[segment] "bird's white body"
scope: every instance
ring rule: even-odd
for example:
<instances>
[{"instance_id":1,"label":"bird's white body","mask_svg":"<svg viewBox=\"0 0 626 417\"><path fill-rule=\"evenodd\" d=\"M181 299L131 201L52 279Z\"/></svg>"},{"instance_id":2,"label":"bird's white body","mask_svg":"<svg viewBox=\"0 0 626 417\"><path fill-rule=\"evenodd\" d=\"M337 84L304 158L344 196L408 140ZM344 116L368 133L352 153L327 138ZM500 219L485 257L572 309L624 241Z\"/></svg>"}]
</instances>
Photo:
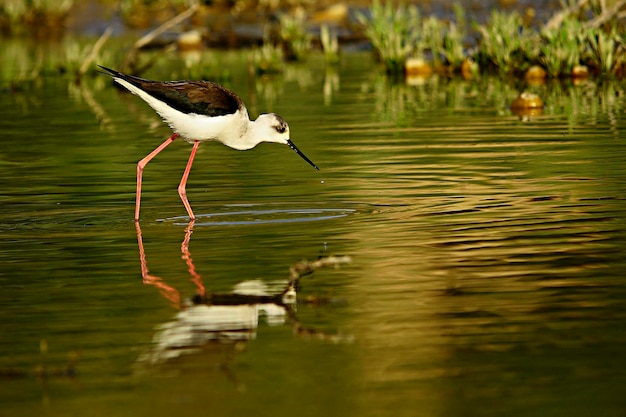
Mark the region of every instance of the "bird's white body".
<instances>
[{"instance_id":1,"label":"bird's white body","mask_svg":"<svg viewBox=\"0 0 626 417\"><path fill-rule=\"evenodd\" d=\"M255 121L251 121L245 107L231 114L220 116L209 116L191 113L184 113L173 108L125 80L115 77L115 81L145 101L158 113L174 132L178 133L182 138L191 143L196 140L203 141L218 141L234 149L241 150L251 149L261 142L268 140L259 135L263 130L264 121L268 115L262 115ZM283 134L278 136L274 133L272 142L287 144L289 137L289 128Z\"/></svg>"}]
</instances>

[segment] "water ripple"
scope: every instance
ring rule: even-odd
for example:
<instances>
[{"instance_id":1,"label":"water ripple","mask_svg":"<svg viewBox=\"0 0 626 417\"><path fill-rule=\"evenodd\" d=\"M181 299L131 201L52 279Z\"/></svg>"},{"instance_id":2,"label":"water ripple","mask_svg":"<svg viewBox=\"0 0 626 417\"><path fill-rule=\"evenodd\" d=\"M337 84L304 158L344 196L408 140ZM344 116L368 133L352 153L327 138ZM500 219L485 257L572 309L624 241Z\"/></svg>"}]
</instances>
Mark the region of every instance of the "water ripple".
<instances>
[{"instance_id":1,"label":"water ripple","mask_svg":"<svg viewBox=\"0 0 626 417\"><path fill-rule=\"evenodd\" d=\"M319 221L334 219L344 217L357 212L355 209L343 208L298 208L276 209L251 208L248 210L240 210L209 213L196 215L195 227L200 226L225 226L248 225L282 224L287 223L297 223ZM175 225L187 225L190 219L186 216L179 216L166 219L159 219L160 222L173 221ZM230 206L232 208L241 206Z\"/></svg>"}]
</instances>

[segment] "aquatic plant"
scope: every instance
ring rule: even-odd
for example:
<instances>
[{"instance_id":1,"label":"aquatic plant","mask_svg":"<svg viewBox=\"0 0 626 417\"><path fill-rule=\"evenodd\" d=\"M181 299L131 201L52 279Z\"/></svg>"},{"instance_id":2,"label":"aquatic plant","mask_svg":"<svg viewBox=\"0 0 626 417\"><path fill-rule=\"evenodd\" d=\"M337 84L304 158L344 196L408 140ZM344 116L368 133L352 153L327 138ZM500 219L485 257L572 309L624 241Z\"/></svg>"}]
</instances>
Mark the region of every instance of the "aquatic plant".
<instances>
[{"instance_id":1,"label":"aquatic plant","mask_svg":"<svg viewBox=\"0 0 626 417\"><path fill-rule=\"evenodd\" d=\"M266 41L262 46L254 50L252 57L255 69L256 72L262 74L282 72L284 60L284 53L281 47Z\"/></svg>"},{"instance_id":2,"label":"aquatic plant","mask_svg":"<svg viewBox=\"0 0 626 417\"><path fill-rule=\"evenodd\" d=\"M371 42L378 55L389 73L396 74L401 74L404 69L405 60L414 50L416 42L419 37L418 27L419 17L419 12L416 6L401 3L396 7L389 3L382 4L380 0L375 0L372 4L369 18L361 13L357 13L357 19L365 26L365 34Z\"/></svg>"},{"instance_id":3,"label":"aquatic plant","mask_svg":"<svg viewBox=\"0 0 626 417\"><path fill-rule=\"evenodd\" d=\"M425 46L426 51L430 51L432 61L435 66L439 66L441 63L441 58L444 54L443 33L444 31L443 22L434 16L430 16L422 21L421 26L420 35L418 35L418 42L416 48L416 50ZM425 52L417 52L417 57L422 56Z\"/></svg>"},{"instance_id":4,"label":"aquatic plant","mask_svg":"<svg viewBox=\"0 0 626 417\"><path fill-rule=\"evenodd\" d=\"M526 52L531 53L532 47L529 41L529 35L527 30L522 26L522 19L519 13L515 12L508 14L493 9L487 24L483 25L474 24L475 28L482 34L479 44L479 53L482 59L493 63L502 74L510 74L516 69L523 69L528 64L522 55Z\"/></svg>"},{"instance_id":5,"label":"aquatic plant","mask_svg":"<svg viewBox=\"0 0 626 417\"><path fill-rule=\"evenodd\" d=\"M460 68L466 58L463 45L464 40L466 36L466 30L465 11L463 7L460 3L454 3L453 8L455 16L455 22L449 22L448 26L444 33L441 51L441 54L445 57L448 64L453 68Z\"/></svg>"},{"instance_id":6,"label":"aquatic plant","mask_svg":"<svg viewBox=\"0 0 626 417\"><path fill-rule=\"evenodd\" d=\"M9 32L26 32L37 35L44 35L57 32L61 32L64 28L64 22L70 10L74 4L74 0L4 0L0 7L0 17L4 15L10 27L6 28Z\"/></svg>"},{"instance_id":7,"label":"aquatic plant","mask_svg":"<svg viewBox=\"0 0 626 417\"><path fill-rule=\"evenodd\" d=\"M615 26L613 25L609 33L598 29L587 29L585 36L586 43L588 47L587 56L592 64L599 70L601 74L609 74L615 69L616 61L616 54L618 51L618 37ZM622 36L622 43L623 41L623 34Z\"/></svg>"},{"instance_id":8,"label":"aquatic plant","mask_svg":"<svg viewBox=\"0 0 626 417\"><path fill-rule=\"evenodd\" d=\"M614 70L617 74L622 76L626 76L626 33L623 32L621 37L618 37L618 43L616 55L616 64Z\"/></svg>"},{"instance_id":9,"label":"aquatic plant","mask_svg":"<svg viewBox=\"0 0 626 417\"><path fill-rule=\"evenodd\" d=\"M564 31L569 27L569 45L565 45L565 50L574 50L572 40L576 38L580 62L586 63L598 72L604 74L615 74L620 72L626 59L624 55L624 35L625 30L623 21L618 18L624 13L625 6L624 2L608 2L600 0L577 1L573 0L561 0L562 10L554 15L546 25L543 32L555 32Z\"/></svg>"},{"instance_id":10,"label":"aquatic plant","mask_svg":"<svg viewBox=\"0 0 626 417\"><path fill-rule=\"evenodd\" d=\"M601 73L623 74L626 70L626 38L623 23L614 17L623 13L624 5L622 1L611 5L599 0L561 0L562 9L556 13L540 31L525 26L523 17L517 12L492 11L486 23L482 24L472 23L481 36L474 53L469 56L465 49L464 41L467 37L465 10L459 2L453 5L455 17L454 21L446 21L433 16L422 18L416 6L402 3L395 5L374 0L369 10L369 15L357 14L357 18L364 26L364 31L389 73L400 73L404 63L412 68L431 60L436 71L450 72L459 70L467 78L473 78L480 68L492 68L505 75L523 74L528 68L540 64L551 77L569 76L581 69L586 71L584 64L590 65Z\"/></svg>"},{"instance_id":11,"label":"aquatic plant","mask_svg":"<svg viewBox=\"0 0 626 417\"><path fill-rule=\"evenodd\" d=\"M418 58L423 58L429 51L435 68L444 65L452 69L460 68L466 58L463 44L466 33L465 11L459 3L455 3L453 7L455 14L455 21L446 22L434 16L430 16L424 19L418 19L415 24L418 29L415 44L415 49L413 55Z\"/></svg>"},{"instance_id":12,"label":"aquatic plant","mask_svg":"<svg viewBox=\"0 0 626 417\"><path fill-rule=\"evenodd\" d=\"M286 57L293 60L302 60L310 52L312 36L306 29L306 14L302 9L298 9L298 11L292 15L286 14L279 15L280 30L279 35L285 49Z\"/></svg>"},{"instance_id":13,"label":"aquatic plant","mask_svg":"<svg viewBox=\"0 0 626 417\"><path fill-rule=\"evenodd\" d=\"M322 48L324 55L325 62L329 64L333 64L339 62L339 47L338 38L336 32L330 30L327 24L323 24L320 28L320 40Z\"/></svg>"},{"instance_id":14,"label":"aquatic plant","mask_svg":"<svg viewBox=\"0 0 626 417\"><path fill-rule=\"evenodd\" d=\"M87 38L68 37L62 42L53 42L47 43L41 42L33 43L21 37L5 39L0 50L0 60L3 64L0 69L0 89L21 90L32 88L48 77L79 82L81 77L93 70L93 62L96 61L105 65L115 65L120 57L115 53L122 48L120 44L124 41L118 39L116 44L109 48L102 48L112 31L106 30L99 39Z\"/></svg>"},{"instance_id":15,"label":"aquatic plant","mask_svg":"<svg viewBox=\"0 0 626 417\"><path fill-rule=\"evenodd\" d=\"M561 25L554 29L550 29L544 28L541 33L542 42L540 48L539 62L543 65L548 73L552 77L558 77L564 75L571 75L574 67L580 64L582 49L584 45L584 28L581 22L574 18L569 17L564 19Z\"/></svg>"},{"instance_id":16,"label":"aquatic plant","mask_svg":"<svg viewBox=\"0 0 626 417\"><path fill-rule=\"evenodd\" d=\"M119 0L119 12L124 21L128 26L136 28L147 28L155 22L161 22L166 21L183 9L190 8L198 3L194 0Z\"/></svg>"}]
</instances>

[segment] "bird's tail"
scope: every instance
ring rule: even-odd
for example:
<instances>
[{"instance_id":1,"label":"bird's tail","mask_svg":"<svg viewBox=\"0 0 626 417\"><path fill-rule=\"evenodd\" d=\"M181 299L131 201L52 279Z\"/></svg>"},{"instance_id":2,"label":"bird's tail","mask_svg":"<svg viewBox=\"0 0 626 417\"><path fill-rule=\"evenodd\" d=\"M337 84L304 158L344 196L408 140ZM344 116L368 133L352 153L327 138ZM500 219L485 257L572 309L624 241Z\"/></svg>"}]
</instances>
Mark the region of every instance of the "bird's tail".
<instances>
[{"instance_id":1,"label":"bird's tail","mask_svg":"<svg viewBox=\"0 0 626 417\"><path fill-rule=\"evenodd\" d=\"M103 74L115 77L124 78L122 77L126 74L123 74L117 71L106 67L101 65L97 65L100 69L97 71Z\"/></svg>"},{"instance_id":2,"label":"bird's tail","mask_svg":"<svg viewBox=\"0 0 626 417\"><path fill-rule=\"evenodd\" d=\"M101 73L113 77L117 81L122 80L137 87L142 88L146 83L150 83L151 81L138 77L120 72L101 65L97 65L101 70L97 71Z\"/></svg>"}]
</instances>

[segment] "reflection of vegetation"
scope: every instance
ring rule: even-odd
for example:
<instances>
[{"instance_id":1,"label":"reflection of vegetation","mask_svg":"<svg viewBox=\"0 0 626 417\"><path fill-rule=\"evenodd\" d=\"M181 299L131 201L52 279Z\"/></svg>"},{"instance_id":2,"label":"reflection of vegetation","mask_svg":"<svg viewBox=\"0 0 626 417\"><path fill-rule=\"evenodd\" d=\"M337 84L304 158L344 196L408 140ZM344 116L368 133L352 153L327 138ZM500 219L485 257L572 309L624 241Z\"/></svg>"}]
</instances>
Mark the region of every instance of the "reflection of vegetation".
<instances>
[{"instance_id":1,"label":"reflection of vegetation","mask_svg":"<svg viewBox=\"0 0 626 417\"><path fill-rule=\"evenodd\" d=\"M257 73L265 74L270 73L280 73L283 69L284 54L282 48L269 42L268 41L254 51L253 58L254 63Z\"/></svg>"},{"instance_id":2,"label":"reflection of vegetation","mask_svg":"<svg viewBox=\"0 0 626 417\"><path fill-rule=\"evenodd\" d=\"M0 59L4 64L0 68L0 88L18 89L25 88L30 84L39 81L42 76L66 76L70 78L76 77L80 72L83 65L87 59L95 59L92 55L95 42L79 38L72 37L61 43L44 44L40 43L33 43L28 40L12 39L5 40L0 51ZM97 57L98 62L104 65L113 65L115 50L105 48L98 52Z\"/></svg>"},{"instance_id":3,"label":"reflection of vegetation","mask_svg":"<svg viewBox=\"0 0 626 417\"><path fill-rule=\"evenodd\" d=\"M39 344L40 354L40 358L39 363L30 369L14 368L0 368L0 379L8 380L12 380L24 378L35 378L44 381L48 381L51 379L58 379L67 378L72 379L77 376L77 365L80 358L80 352L76 351L70 352L65 360L67 362L62 365L63 360L56 355L53 359L49 354L48 343L46 339L41 339ZM55 364L53 365L50 364L51 360L54 360Z\"/></svg>"},{"instance_id":4,"label":"reflection of vegetation","mask_svg":"<svg viewBox=\"0 0 626 417\"><path fill-rule=\"evenodd\" d=\"M413 126L416 120L425 117L431 118L434 111L453 112L460 115L472 114L476 109L491 110L498 115L511 115L511 101L519 95L519 91L506 80L494 77L484 77L477 81L471 82L456 78L450 79L438 77L430 77L425 83L415 86L398 83L391 78L376 73L373 79L363 84L361 88L364 92L373 92L376 102L374 113L380 121L393 123L398 126ZM575 84L555 81L529 88L527 95L539 95L545 104L543 114L549 117L565 115L573 126L582 119L595 118L602 114L619 114L625 110L624 100L619 98L626 94L626 87L618 82L610 81L596 82L588 80Z\"/></svg>"}]
</instances>

